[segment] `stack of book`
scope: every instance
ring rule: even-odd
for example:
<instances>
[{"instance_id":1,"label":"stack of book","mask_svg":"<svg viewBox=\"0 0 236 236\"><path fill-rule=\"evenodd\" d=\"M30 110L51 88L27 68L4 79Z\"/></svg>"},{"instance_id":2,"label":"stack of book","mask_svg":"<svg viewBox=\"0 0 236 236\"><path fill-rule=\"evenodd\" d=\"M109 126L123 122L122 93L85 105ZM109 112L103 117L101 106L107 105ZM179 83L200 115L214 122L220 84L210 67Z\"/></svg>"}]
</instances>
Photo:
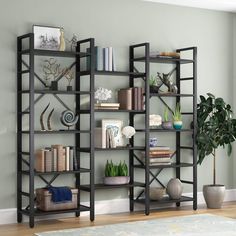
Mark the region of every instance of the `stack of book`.
<instances>
[{"instance_id":1,"label":"stack of book","mask_svg":"<svg viewBox=\"0 0 236 236\"><path fill-rule=\"evenodd\" d=\"M118 101L120 104L120 109L129 110L144 110L144 98L143 94L144 92L144 88L138 87L131 87L133 88L128 88L120 89L118 92Z\"/></svg>"},{"instance_id":2,"label":"stack of book","mask_svg":"<svg viewBox=\"0 0 236 236\"><path fill-rule=\"evenodd\" d=\"M103 47L97 46L95 48L95 69L99 71L104 71L102 70L109 71L116 71L115 59L114 54L114 49L111 47L101 48ZM91 69L90 68L90 57L87 57L87 70ZM87 48L87 52L90 52L90 48Z\"/></svg>"},{"instance_id":3,"label":"stack of book","mask_svg":"<svg viewBox=\"0 0 236 236\"><path fill-rule=\"evenodd\" d=\"M174 152L170 150L170 147L166 146L158 146L154 147L150 147L149 155L147 156L149 159L149 165L171 165L171 158ZM145 164L145 152L142 152L142 160Z\"/></svg>"},{"instance_id":4,"label":"stack of book","mask_svg":"<svg viewBox=\"0 0 236 236\"><path fill-rule=\"evenodd\" d=\"M178 58L179 60L180 56L180 53L178 52L151 52L150 55L152 57L156 57L171 58Z\"/></svg>"},{"instance_id":5,"label":"stack of book","mask_svg":"<svg viewBox=\"0 0 236 236\"><path fill-rule=\"evenodd\" d=\"M74 148L69 146L57 145L52 145L51 148L47 148L41 149L35 151L35 170L39 172L43 172L62 171L69 171L76 170L78 169L77 165L77 161L75 156L74 153Z\"/></svg>"},{"instance_id":6,"label":"stack of book","mask_svg":"<svg viewBox=\"0 0 236 236\"><path fill-rule=\"evenodd\" d=\"M109 109L107 110L111 109L114 110L112 109L118 110L120 106L120 104L118 103L96 103L94 106L95 109Z\"/></svg>"}]
</instances>

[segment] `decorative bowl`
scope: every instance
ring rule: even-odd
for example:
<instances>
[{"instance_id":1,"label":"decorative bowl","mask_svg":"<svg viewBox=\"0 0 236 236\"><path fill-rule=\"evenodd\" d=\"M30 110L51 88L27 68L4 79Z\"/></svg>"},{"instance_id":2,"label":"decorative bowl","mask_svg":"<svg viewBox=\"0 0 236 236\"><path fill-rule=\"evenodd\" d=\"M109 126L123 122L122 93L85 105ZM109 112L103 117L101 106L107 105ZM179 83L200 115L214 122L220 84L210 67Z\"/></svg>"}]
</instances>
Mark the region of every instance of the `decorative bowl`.
<instances>
[{"instance_id":1,"label":"decorative bowl","mask_svg":"<svg viewBox=\"0 0 236 236\"><path fill-rule=\"evenodd\" d=\"M165 193L166 195L166 189L162 187L151 187L150 190L150 194L149 192L150 196L150 199L153 200L161 200L163 197Z\"/></svg>"},{"instance_id":2,"label":"decorative bowl","mask_svg":"<svg viewBox=\"0 0 236 236\"><path fill-rule=\"evenodd\" d=\"M104 177L104 184L107 185L117 185L128 184L130 181L130 176L117 176L113 177Z\"/></svg>"}]
</instances>

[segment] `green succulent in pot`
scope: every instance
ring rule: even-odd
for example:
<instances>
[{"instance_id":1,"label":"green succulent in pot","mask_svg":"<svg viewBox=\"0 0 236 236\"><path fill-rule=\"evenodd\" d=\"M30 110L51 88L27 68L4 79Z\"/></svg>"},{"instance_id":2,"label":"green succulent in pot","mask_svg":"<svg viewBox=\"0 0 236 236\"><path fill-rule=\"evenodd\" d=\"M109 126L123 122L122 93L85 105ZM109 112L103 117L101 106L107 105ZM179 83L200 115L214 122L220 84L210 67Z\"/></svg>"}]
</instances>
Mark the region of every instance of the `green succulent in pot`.
<instances>
[{"instance_id":1,"label":"green succulent in pot","mask_svg":"<svg viewBox=\"0 0 236 236\"><path fill-rule=\"evenodd\" d=\"M177 103L176 106L175 111L173 113L173 120L174 120L173 124L174 128L178 130L182 128L182 124L183 124L182 120L182 116L181 111L180 103Z\"/></svg>"},{"instance_id":2,"label":"green succulent in pot","mask_svg":"<svg viewBox=\"0 0 236 236\"><path fill-rule=\"evenodd\" d=\"M227 148L227 154L229 157L232 152L232 142L234 142L236 137L236 120L232 116L233 114L231 106L222 99L224 98L216 97L210 93L207 93L207 97L200 95L200 102L197 106L197 132L196 141L198 149L198 163L201 164L206 157L211 156L213 157L213 185L205 185L203 188L203 193L206 201L209 208L220 208L222 204L224 197L225 186L216 184L216 150L220 147ZM216 194L216 188L221 192L221 196Z\"/></svg>"},{"instance_id":3,"label":"green succulent in pot","mask_svg":"<svg viewBox=\"0 0 236 236\"><path fill-rule=\"evenodd\" d=\"M164 112L162 124L162 128L165 129L172 129L172 121L170 121L169 116L169 112L170 112L168 107L165 107Z\"/></svg>"},{"instance_id":4,"label":"green succulent in pot","mask_svg":"<svg viewBox=\"0 0 236 236\"><path fill-rule=\"evenodd\" d=\"M114 165L112 161L109 162L108 159L105 167L105 171L104 184L109 185L114 185L125 184L129 183L130 179L130 178L128 175L128 167L124 160L123 164L120 160L120 162L117 166L115 163Z\"/></svg>"}]
</instances>

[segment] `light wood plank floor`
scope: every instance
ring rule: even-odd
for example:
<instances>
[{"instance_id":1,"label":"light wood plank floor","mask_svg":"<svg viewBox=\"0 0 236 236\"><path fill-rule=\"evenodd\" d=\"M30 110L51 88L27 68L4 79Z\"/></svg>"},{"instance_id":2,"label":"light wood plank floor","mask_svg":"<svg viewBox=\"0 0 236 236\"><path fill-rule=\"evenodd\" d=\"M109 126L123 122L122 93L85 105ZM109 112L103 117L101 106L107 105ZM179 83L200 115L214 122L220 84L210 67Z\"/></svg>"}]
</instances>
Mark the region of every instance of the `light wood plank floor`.
<instances>
[{"instance_id":1,"label":"light wood plank floor","mask_svg":"<svg viewBox=\"0 0 236 236\"><path fill-rule=\"evenodd\" d=\"M145 220L159 218L178 216L197 214L201 214L208 213L228 217L236 219L236 202L225 203L222 209L208 209L204 206L200 206L197 211L193 211L191 206L187 206L178 208L172 208L161 210L156 211L152 211L149 216L144 215L143 212L125 213L120 214L102 215L97 215L95 222L90 222L88 215L76 218L69 218L56 220L38 221L35 223L35 227L33 229L29 228L28 223L14 224L4 225L0 226L0 236L22 236L20 235L28 236L32 236L35 232L39 232L55 230L64 229L84 227L89 226L111 224L132 221Z\"/></svg>"}]
</instances>

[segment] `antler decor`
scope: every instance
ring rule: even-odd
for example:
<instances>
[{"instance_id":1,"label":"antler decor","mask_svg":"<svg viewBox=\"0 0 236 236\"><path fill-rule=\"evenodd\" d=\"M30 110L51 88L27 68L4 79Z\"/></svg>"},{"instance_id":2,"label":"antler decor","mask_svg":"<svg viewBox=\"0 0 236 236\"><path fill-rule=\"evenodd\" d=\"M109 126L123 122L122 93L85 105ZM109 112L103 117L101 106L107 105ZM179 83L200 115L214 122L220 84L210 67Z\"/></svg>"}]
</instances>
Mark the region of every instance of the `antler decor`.
<instances>
[{"instance_id":1,"label":"antler decor","mask_svg":"<svg viewBox=\"0 0 236 236\"><path fill-rule=\"evenodd\" d=\"M44 123L44 115L50 105L50 103L48 103L48 104L43 111L40 116L40 121L41 129L42 131L46 131ZM47 126L49 131L50 131L52 130L51 125L51 117L54 110L54 107L49 114L47 121Z\"/></svg>"}]
</instances>

